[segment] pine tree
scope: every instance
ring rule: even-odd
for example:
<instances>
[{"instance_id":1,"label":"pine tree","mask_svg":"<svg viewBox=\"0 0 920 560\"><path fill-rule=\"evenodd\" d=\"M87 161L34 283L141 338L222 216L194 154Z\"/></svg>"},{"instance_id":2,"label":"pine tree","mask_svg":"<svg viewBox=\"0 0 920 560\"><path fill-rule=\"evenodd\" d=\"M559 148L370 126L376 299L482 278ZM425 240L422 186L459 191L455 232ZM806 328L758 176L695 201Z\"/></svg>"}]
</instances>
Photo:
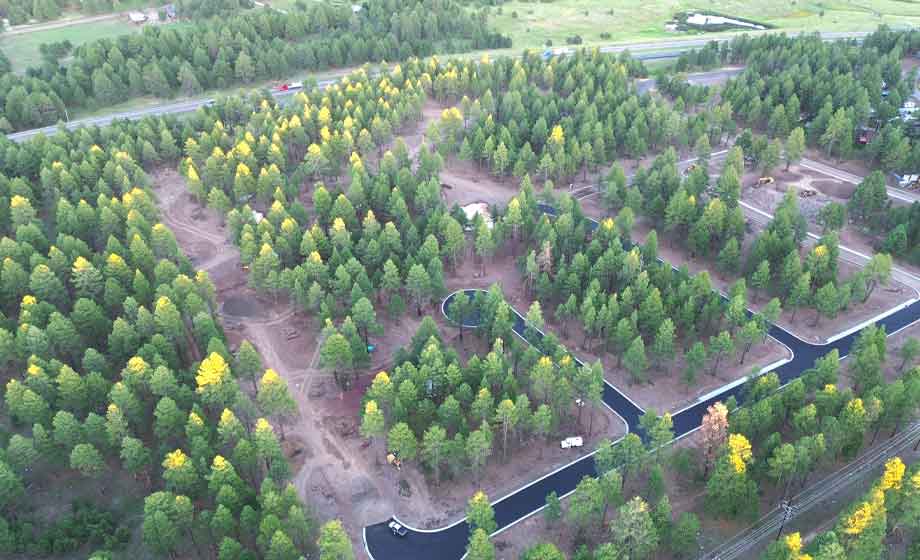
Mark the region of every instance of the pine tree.
<instances>
[{"instance_id":1,"label":"pine tree","mask_svg":"<svg viewBox=\"0 0 920 560\"><path fill-rule=\"evenodd\" d=\"M92 444L86 443L82 443L75 446L70 455L70 467L79 471L84 476L91 478L98 478L104 471L106 466L101 454Z\"/></svg>"},{"instance_id":2,"label":"pine tree","mask_svg":"<svg viewBox=\"0 0 920 560\"><path fill-rule=\"evenodd\" d=\"M634 383L642 383L646 381L646 371L648 367L648 363L645 352L645 347L641 337L636 337L632 342L623 357L623 365L629 372Z\"/></svg>"},{"instance_id":3,"label":"pine tree","mask_svg":"<svg viewBox=\"0 0 920 560\"><path fill-rule=\"evenodd\" d=\"M467 548L465 557L469 560L495 560L495 553L494 546L491 542L487 533L481 529L477 529L472 534Z\"/></svg>"},{"instance_id":4,"label":"pine tree","mask_svg":"<svg viewBox=\"0 0 920 560\"><path fill-rule=\"evenodd\" d=\"M319 556L320 560L354 560L354 553L352 549L351 542L342 525L339 520L333 520L328 522L321 527L317 543L319 550Z\"/></svg>"},{"instance_id":5,"label":"pine tree","mask_svg":"<svg viewBox=\"0 0 920 560\"><path fill-rule=\"evenodd\" d=\"M257 403L264 414L275 417L281 430L281 441L285 440L284 424L287 420L295 416L298 410L297 404L294 400L287 385L273 369L267 369L260 381L257 396Z\"/></svg>"},{"instance_id":6,"label":"pine tree","mask_svg":"<svg viewBox=\"0 0 920 560\"><path fill-rule=\"evenodd\" d=\"M470 527L470 531L474 532L481 529L487 534L491 534L498 528L494 518L494 512L487 495L482 490L478 491L469 499L467 507L467 522Z\"/></svg>"},{"instance_id":7,"label":"pine tree","mask_svg":"<svg viewBox=\"0 0 920 560\"><path fill-rule=\"evenodd\" d=\"M415 264L410 269L406 281L406 288L412 298L417 311L417 315L421 317L422 308L427 298L430 297L431 289L431 281L428 273L423 266L419 264Z\"/></svg>"},{"instance_id":8,"label":"pine tree","mask_svg":"<svg viewBox=\"0 0 920 560\"><path fill-rule=\"evenodd\" d=\"M636 496L621 507L618 512L617 522L611 526L611 530L613 541L628 557L640 559L649 557L657 548L659 543L659 535L649 511L648 504L640 497Z\"/></svg>"}]
</instances>

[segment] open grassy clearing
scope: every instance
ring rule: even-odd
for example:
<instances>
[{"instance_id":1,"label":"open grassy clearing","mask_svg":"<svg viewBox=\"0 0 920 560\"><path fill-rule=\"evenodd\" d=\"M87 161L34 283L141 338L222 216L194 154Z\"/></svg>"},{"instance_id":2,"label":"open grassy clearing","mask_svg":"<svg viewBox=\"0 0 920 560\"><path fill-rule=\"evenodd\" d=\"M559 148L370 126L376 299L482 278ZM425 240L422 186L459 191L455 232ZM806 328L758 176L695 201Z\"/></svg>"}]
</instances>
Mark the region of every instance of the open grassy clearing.
<instances>
[{"instance_id":1,"label":"open grassy clearing","mask_svg":"<svg viewBox=\"0 0 920 560\"><path fill-rule=\"evenodd\" d=\"M41 31L0 38L0 47L11 61L14 71L23 71L29 67L41 65L41 56L39 50L40 44L70 40L75 47L79 45L95 39L110 38L125 34L138 32L141 28L119 20L108 20L67 26Z\"/></svg>"},{"instance_id":2,"label":"open grassy clearing","mask_svg":"<svg viewBox=\"0 0 920 560\"><path fill-rule=\"evenodd\" d=\"M516 0L503 4L500 16L494 8L491 20L498 30L512 37L515 49L542 47L549 38L554 46L565 45L566 36L581 35L585 45L642 40L655 40L700 35L695 32L674 33L665 31L664 24L678 12L696 9L715 9L728 15L747 18L773 25L784 31L847 31L870 30L881 24L896 26L920 24L920 4L895 0L817 2L796 0L726 0L715 5L683 0L657 0L638 4L632 0L558 0L548 3L538 3ZM609 33L611 38L601 38L600 33ZM711 36L723 36L729 33L718 33Z\"/></svg>"}]
</instances>

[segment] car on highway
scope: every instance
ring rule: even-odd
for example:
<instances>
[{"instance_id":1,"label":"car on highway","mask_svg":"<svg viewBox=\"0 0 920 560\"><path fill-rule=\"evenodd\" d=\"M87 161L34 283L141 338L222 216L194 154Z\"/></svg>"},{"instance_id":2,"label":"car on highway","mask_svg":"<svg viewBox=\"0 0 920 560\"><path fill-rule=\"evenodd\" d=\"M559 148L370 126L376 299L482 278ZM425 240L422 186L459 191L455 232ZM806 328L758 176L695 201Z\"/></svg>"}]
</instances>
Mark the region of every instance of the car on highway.
<instances>
[{"instance_id":1,"label":"car on highway","mask_svg":"<svg viewBox=\"0 0 920 560\"><path fill-rule=\"evenodd\" d=\"M274 91L281 92L303 89L303 82L286 82L275 85Z\"/></svg>"},{"instance_id":2,"label":"car on highway","mask_svg":"<svg viewBox=\"0 0 920 560\"><path fill-rule=\"evenodd\" d=\"M408 530L403 526L395 520L391 520L388 526L394 536L400 537L404 537L408 534Z\"/></svg>"}]
</instances>

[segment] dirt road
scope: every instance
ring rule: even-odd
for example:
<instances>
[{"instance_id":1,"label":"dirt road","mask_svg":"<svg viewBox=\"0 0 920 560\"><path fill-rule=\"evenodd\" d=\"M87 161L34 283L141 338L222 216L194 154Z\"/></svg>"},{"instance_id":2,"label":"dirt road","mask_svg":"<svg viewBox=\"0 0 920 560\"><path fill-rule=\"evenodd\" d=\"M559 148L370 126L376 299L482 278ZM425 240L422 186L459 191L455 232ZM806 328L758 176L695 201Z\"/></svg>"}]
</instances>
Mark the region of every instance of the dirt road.
<instances>
[{"instance_id":1,"label":"dirt road","mask_svg":"<svg viewBox=\"0 0 920 560\"><path fill-rule=\"evenodd\" d=\"M2 36L6 37L56 29L70 26L79 25L104 21L115 20L126 14L119 12L92 16L80 17L60 19L53 21L34 24L27 24L9 27Z\"/></svg>"}]
</instances>

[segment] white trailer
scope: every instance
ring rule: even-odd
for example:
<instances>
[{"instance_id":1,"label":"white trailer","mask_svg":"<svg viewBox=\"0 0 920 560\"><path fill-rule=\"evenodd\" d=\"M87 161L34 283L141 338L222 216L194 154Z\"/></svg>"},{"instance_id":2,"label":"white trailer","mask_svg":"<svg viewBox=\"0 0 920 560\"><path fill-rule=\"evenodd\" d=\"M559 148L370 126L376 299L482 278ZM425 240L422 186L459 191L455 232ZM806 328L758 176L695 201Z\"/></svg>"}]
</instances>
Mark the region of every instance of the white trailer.
<instances>
[{"instance_id":1,"label":"white trailer","mask_svg":"<svg viewBox=\"0 0 920 560\"><path fill-rule=\"evenodd\" d=\"M578 448L583 446L584 442L582 436L577 436L573 437L569 437L562 440L560 445L562 449L574 448Z\"/></svg>"}]
</instances>

